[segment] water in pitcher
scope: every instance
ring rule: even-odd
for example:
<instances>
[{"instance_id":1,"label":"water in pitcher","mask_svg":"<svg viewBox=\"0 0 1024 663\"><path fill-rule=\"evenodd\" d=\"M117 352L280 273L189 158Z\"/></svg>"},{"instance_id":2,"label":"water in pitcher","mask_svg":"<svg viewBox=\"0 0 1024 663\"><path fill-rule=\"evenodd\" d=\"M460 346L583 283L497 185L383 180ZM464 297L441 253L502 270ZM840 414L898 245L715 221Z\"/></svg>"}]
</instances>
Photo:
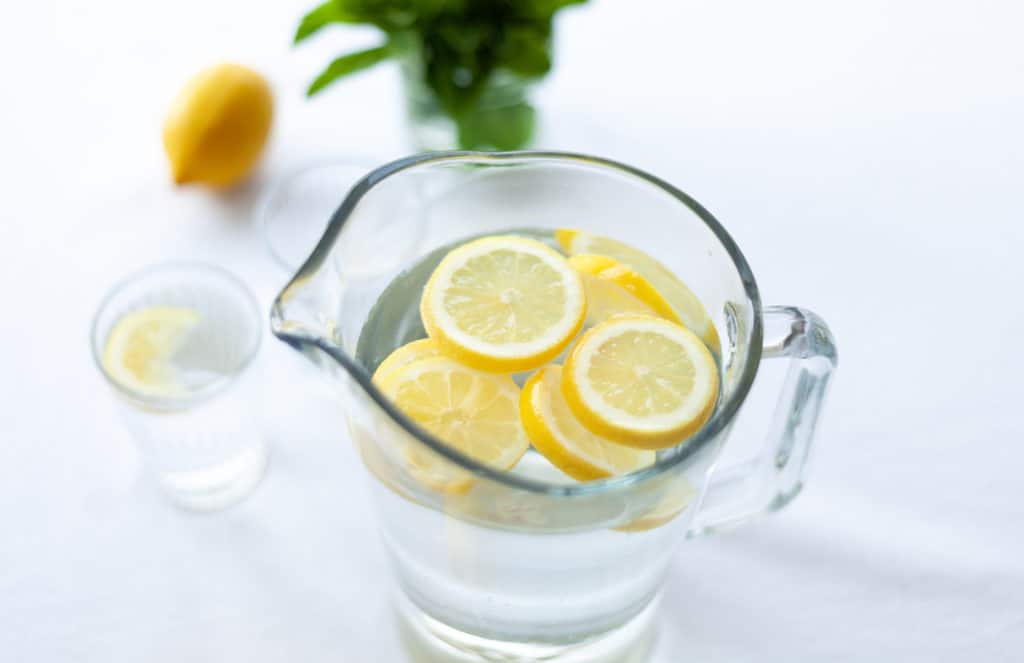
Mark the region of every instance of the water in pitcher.
<instances>
[{"instance_id":1,"label":"water in pitcher","mask_svg":"<svg viewBox=\"0 0 1024 663\"><path fill-rule=\"evenodd\" d=\"M651 597L656 596L674 547L670 543L688 526L697 499L684 477L680 477L657 505L643 516L598 529L554 531L530 527L530 505L510 498L504 509L519 510L519 526L513 531L470 522L442 508L418 504L374 480L372 490L380 512L380 521L404 594L429 618L435 619L434 634L445 639L448 626L485 639L549 644L580 643L641 619L651 612ZM458 244L438 249L404 271L386 287L365 321L357 343L356 358L372 373L397 348L428 335L421 318L420 301L427 281L444 257ZM577 484L532 445L508 472L552 484ZM562 250L552 230L516 229L508 233L537 240L557 250ZM522 386L529 372L515 373L516 384ZM565 352L553 361L562 362Z\"/></svg>"}]
</instances>

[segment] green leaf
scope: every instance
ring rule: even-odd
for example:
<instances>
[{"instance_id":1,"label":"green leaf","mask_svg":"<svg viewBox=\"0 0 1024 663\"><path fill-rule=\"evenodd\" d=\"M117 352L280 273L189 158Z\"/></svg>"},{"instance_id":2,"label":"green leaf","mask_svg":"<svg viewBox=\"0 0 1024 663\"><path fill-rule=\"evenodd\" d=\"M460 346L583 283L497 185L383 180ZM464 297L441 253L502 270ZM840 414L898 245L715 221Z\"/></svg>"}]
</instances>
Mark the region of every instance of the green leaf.
<instances>
[{"instance_id":1,"label":"green leaf","mask_svg":"<svg viewBox=\"0 0 1024 663\"><path fill-rule=\"evenodd\" d=\"M437 34L453 52L467 55L472 57L494 39L494 26L483 22L464 20L443 22L436 29Z\"/></svg>"},{"instance_id":2,"label":"green leaf","mask_svg":"<svg viewBox=\"0 0 1024 663\"><path fill-rule=\"evenodd\" d=\"M312 82L307 91L307 96L312 96L338 79L374 65L388 58L391 54L391 49L387 44L377 47L352 53L337 58Z\"/></svg>"},{"instance_id":3,"label":"green leaf","mask_svg":"<svg viewBox=\"0 0 1024 663\"><path fill-rule=\"evenodd\" d=\"M341 0L328 0L305 15L298 26L293 42L297 44L331 23L359 23L368 20L361 13L345 7L345 3Z\"/></svg>"},{"instance_id":4,"label":"green leaf","mask_svg":"<svg viewBox=\"0 0 1024 663\"><path fill-rule=\"evenodd\" d=\"M494 68L494 52L486 41L477 50L465 52L459 50L459 27L442 25L424 34L424 43L421 51L424 62L424 80L428 87L433 90L438 100L447 113L454 117L470 110L474 107ZM472 29L462 38L473 39L479 33Z\"/></svg>"},{"instance_id":5,"label":"green leaf","mask_svg":"<svg viewBox=\"0 0 1024 663\"><path fill-rule=\"evenodd\" d=\"M504 39L498 51L498 65L525 76L541 76L547 73L551 67L551 59L548 46L550 31L540 24L533 26L517 26L509 27L506 31Z\"/></svg>"}]
</instances>

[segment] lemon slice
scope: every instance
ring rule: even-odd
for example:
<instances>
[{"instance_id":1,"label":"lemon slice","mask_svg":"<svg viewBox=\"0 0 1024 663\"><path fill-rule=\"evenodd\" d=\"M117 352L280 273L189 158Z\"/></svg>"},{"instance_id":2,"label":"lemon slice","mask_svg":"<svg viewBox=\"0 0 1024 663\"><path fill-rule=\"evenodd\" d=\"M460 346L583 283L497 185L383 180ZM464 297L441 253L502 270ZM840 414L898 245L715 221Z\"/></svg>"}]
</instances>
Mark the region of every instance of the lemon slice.
<instances>
[{"instance_id":1,"label":"lemon slice","mask_svg":"<svg viewBox=\"0 0 1024 663\"><path fill-rule=\"evenodd\" d=\"M501 471L510 470L519 460L530 446L519 417L519 389L510 376L483 372L467 367L452 359L438 356L419 360L397 368L381 389L410 418L446 444L479 462ZM444 492L457 493L466 491L473 481L470 474L417 443L405 449L405 456L411 473L427 485Z\"/></svg>"},{"instance_id":2,"label":"lemon slice","mask_svg":"<svg viewBox=\"0 0 1024 663\"><path fill-rule=\"evenodd\" d=\"M582 327L585 314L585 297L581 278L562 255L540 242L514 236L494 236L475 240L451 251L440 263L427 283L421 302L421 316L427 332L447 354L474 368L499 372L513 372L536 368L557 356Z\"/></svg>"},{"instance_id":3,"label":"lemon slice","mask_svg":"<svg viewBox=\"0 0 1024 663\"><path fill-rule=\"evenodd\" d=\"M698 430L710 416L717 398L719 379L715 360L703 342L692 332L682 326L662 319L640 316L618 316L600 324L584 334L569 354L563 372L562 391L571 409L584 426L593 432L621 444L650 449L665 448L678 444Z\"/></svg>"},{"instance_id":4,"label":"lemon slice","mask_svg":"<svg viewBox=\"0 0 1024 663\"><path fill-rule=\"evenodd\" d=\"M434 340L427 338L410 342L396 349L384 359L375 371L372 379L379 386L387 383L398 369L412 362L441 355L440 349Z\"/></svg>"},{"instance_id":5,"label":"lemon slice","mask_svg":"<svg viewBox=\"0 0 1024 663\"><path fill-rule=\"evenodd\" d=\"M569 258L569 263L581 274L587 297L587 324L592 325L600 323L615 315L626 313L663 317L672 321L681 323L673 308L650 283L636 271L611 257L593 254L578 254Z\"/></svg>"},{"instance_id":6,"label":"lemon slice","mask_svg":"<svg viewBox=\"0 0 1024 663\"><path fill-rule=\"evenodd\" d=\"M653 451L637 449L617 444L593 434L580 424L570 410L561 393L562 367L554 365L539 369L524 385L520 398L520 412L524 428L534 447L559 469L571 477L580 481L589 481L629 473L649 465L655 461L656 455Z\"/></svg>"},{"instance_id":7,"label":"lemon slice","mask_svg":"<svg viewBox=\"0 0 1024 663\"><path fill-rule=\"evenodd\" d=\"M699 336L717 354L721 354L720 338L708 312L694 293L670 270L654 258L639 250L619 241L573 229L558 229L556 233L556 239L565 251L572 256L579 254L598 254L613 258L629 266L650 283L669 304L676 316L662 316L678 320Z\"/></svg>"},{"instance_id":8,"label":"lemon slice","mask_svg":"<svg viewBox=\"0 0 1024 663\"><path fill-rule=\"evenodd\" d=\"M696 497L696 493L685 478L679 478L670 485L661 500L647 512L635 519L625 524L611 529L623 532L644 532L662 526L672 521L689 507Z\"/></svg>"},{"instance_id":9,"label":"lemon slice","mask_svg":"<svg viewBox=\"0 0 1024 663\"><path fill-rule=\"evenodd\" d=\"M109 333L104 347L102 363L105 370L113 379L125 388L144 394L158 396L174 396L182 394L187 390L179 381L171 360L200 321L200 315L192 309L182 307L154 306L133 311L120 318Z\"/></svg>"}]
</instances>

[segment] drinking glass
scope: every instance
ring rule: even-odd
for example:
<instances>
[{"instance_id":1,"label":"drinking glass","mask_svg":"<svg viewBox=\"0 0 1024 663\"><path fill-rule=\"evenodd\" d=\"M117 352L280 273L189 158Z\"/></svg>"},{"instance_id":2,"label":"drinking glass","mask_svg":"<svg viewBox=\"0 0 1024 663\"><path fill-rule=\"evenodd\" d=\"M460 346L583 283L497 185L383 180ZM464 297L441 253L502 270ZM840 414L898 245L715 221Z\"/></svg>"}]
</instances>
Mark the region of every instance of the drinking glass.
<instances>
[{"instance_id":1,"label":"drinking glass","mask_svg":"<svg viewBox=\"0 0 1024 663\"><path fill-rule=\"evenodd\" d=\"M254 298L242 282L219 267L197 263L169 263L145 269L117 284L102 302L93 320L91 345L96 364L117 397L117 409L165 494L175 503L191 510L216 510L241 500L257 485L265 471L268 453L258 415L261 386L257 360L261 343L263 317ZM124 317L154 307L171 307L196 313L198 321L172 359L184 385L166 394L143 390L120 379L104 359L104 351L113 329Z\"/></svg>"},{"instance_id":2,"label":"drinking glass","mask_svg":"<svg viewBox=\"0 0 1024 663\"><path fill-rule=\"evenodd\" d=\"M590 156L544 152L481 153L454 152L419 155L394 162L369 173L340 203L317 247L273 303L272 331L339 381L351 435L371 476L372 505L397 578L403 614L412 626L465 660L568 661L624 660L608 654L646 628L678 543L783 507L801 491L816 427L837 356L833 338L824 322L809 310L787 306L763 307L755 279L743 254L722 225L701 205L668 182L629 166ZM621 240L657 258L689 285L709 311L720 335L721 395L707 425L682 445L660 452L655 465L629 475L580 484L566 477L532 450L512 472L497 472L444 444L396 409L371 381L373 370L394 348L425 335L417 309L425 279L450 248L475 236L513 232L554 243L553 231L564 226ZM729 468L715 465L762 362L778 359L791 362L773 421L756 458ZM467 490L447 491L424 481L415 461L429 455L432 463L472 478ZM375 227L400 205L415 203L418 214L398 217L414 241L381 243ZM352 259L370 255L383 269L370 275Z\"/></svg>"},{"instance_id":3,"label":"drinking glass","mask_svg":"<svg viewBox=\"0 0 1024 663\"><path fill-rule=\"evenodd\" d=\"M294 273L317 243L341 197L378 163L366 159L354 158L342 160L321 160L305 164L281 177L267 189L256 209L256 221L262 228L268 250L275 263L290 274Z\"/></svg>"}]
</instances>

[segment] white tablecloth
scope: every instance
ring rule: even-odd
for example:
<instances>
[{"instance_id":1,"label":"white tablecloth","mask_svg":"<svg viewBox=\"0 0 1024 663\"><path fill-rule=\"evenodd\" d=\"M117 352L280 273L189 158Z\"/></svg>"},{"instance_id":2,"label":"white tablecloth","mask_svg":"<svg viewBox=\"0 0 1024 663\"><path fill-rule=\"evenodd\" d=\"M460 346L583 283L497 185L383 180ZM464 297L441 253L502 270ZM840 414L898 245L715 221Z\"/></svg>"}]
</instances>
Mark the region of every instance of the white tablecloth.
<instances>
[{"instance_id":1,"label":"white tablecloth","mask_svg":"<svg viewBox=\"0 0 1024 663\"><path fill-rule=\"evenodd\" d=\"M679 554L665 591L656 661L1017 661L1024 655L1024 428L1020 416L1024 264L1024 153L1023 12L1019 3L863 0L852 4L808 0L628 3L605 0L566 15L561 27L557 70L541 93L545 114L543 146L591 152L624 160L664 176L705 203L737 239L756 271L766 302L808 306L829 321L840 343L841 367L827 409L810 485L791 509L741 530L688 544ZM254 198L275 175L312 156L361 154L383 161L406 150L394 71L387 68L352 79L309 103L300 94L313 72L338 50L374 42L372 31L336 28L293 52L289 35L307 2L182 1L172 2L21 3L1 10L0 69L5 90L0 108L0 274L4 285L0 366L0 661L408 661L392 626L384 555L363 497L362 472L350 446L336 442L341 415L313 391L301 360L268 334L263 359L274 377L269 429L275 448L269 475L249 501L217 515L187 515L165 504L147 478L88 354L89 317L111 282L137 267L168 258L212 259L244 277L267 305L285 277L268 259L252 215ZM161 117L178 85L200 66L225 57L251 63L273 78L280 114L262 173L242 191L221 195L170 186L158 137ZM777 374L767 372L740 429L755 432L764 424Z\"/></svg>"}]
</instances>

